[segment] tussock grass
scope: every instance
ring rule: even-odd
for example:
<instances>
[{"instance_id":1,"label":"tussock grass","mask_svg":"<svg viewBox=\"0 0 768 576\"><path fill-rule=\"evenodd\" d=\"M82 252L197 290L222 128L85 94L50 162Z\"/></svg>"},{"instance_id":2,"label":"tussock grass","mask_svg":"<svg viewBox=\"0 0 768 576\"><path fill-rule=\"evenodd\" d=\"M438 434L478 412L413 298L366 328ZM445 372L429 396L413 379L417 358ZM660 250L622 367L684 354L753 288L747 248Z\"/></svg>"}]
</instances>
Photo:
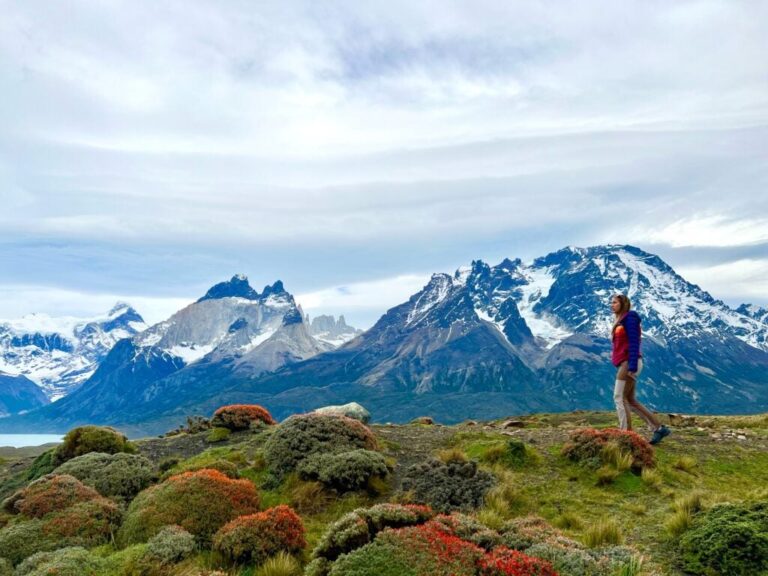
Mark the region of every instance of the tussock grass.
<instances>
[{"instance_id":1,"label":"tussock grass","mask_svg":"<svg viewBox=\"0 0 768 576\"><path fill-rule=\"evenodd\" d=\"M620 474L619 470L611 466L606 465L598 469L596 473L597 477L597 481L596 482L597 486L604 486L612 484Z\"/></svg>"},{"instance_id":2,"label":"tussock grass","mask_svg":"<svg viewBox=\"0 0 768 576\"><path fill-rule=\"evenodd\" d=\"M570 529L581 530L584 524L581 518L576 514L572 512L564 512L554 520L554 524L558 527L562 529Z\"/></svg>"},{"instance_id":3,"label":"tussock grass","mask_svg":"<svg viewBox=\"0 0 768 576\"><path fill-rule=\"evenodd\" d=\"M292 556L284 552L279 552L278 554L270 558L255 571L254 576L300 576L302 573L302 568L299 562Z\"/></svg>"},{"instance_id":4,"label":"tussock grass","mask_svg":"<svg viewBox=\"0 0 768 576\"><path fill-rule=\"evenodd\" d=\"M648 512L648 508L645 504L639 503L637 504L625 504L624 507L627 511L639 516L644 515Z\"/></svg>"},{"instance_id":5,"label":"tussock grass","mask_svg":"<svg viewBox=\"0 0 768 576\"><path fill-rule=\"evenodd\" d=\"M302 514L312 514L320 512L327 508L330 502L331 497L325 489L322 483L315 481L305 481L295 480L290 488L288 493L290 505L298 512Z\"/></svg>"},{"instance_id":6,"label":"tussock grass","mask_svg":"<svg viewBox=\"0 0 768 576\"><path fill-rule=\"evenodd\" d=\"M662 476L658 470L648 468L644 468L641 474L641 478L644 483L652 489L659 490L663 482Z\"/></svg>"},{"instance_id":7,"label":"tussock grass","mask_svg":"<svg viewBox=\"0 0 768 576\"><path fill-rule=\"evenodd\" d=\"M454 462L467 462L468 458L465 452L461 448L457 447L451 447L438 452L438 459L447 464Z\"/></svg>"},{"instance_id":8,"label":"tussock grass","mask_svg":"<svg viewBox=\"0 0 768 576\"><path fill-rule=\"evenodd\" d=\"M622 450L618 443L614 442L609 442L601 449L601 461L605 464L614 468L620 472L630 469L633 463L633 459L632 454L626 451Z\"/></svg>"},{"instance_id":9,"label":"tussock grass","mask_svg":"<svg viewBox=\"0 0 768 576\"><path fill-rule=\"evenodd\" d=\"M690 456L681 456L676 459L672 466L676 469L689 473L694 473L698 463L696 459Z\"/></svg>"},{"instance_id":10,"label":"tussock grass","mask_svg":"<svg viewBox=\"0 0 768 576\"><path fill-rule=\"evenodd\" d=\"M673 504L673 509L677 512L686 512L690 514L694 514L702 509L703 505L702 501L703 497L703 493L699 491L694 491L686 495L680 497L675 500Z\"/></svg>"},{"instance_id":11,"label":"tussock grass","mask_svg":"<svg viewBox=\"0 0 768 576\"><path fill-rule=\"evenodd\" d=\"M583 537L583 541L585 545L591 548L596 548L608 545L618 545L623 543L624 539L623 533L615 520L607 517L603 517L590 526L584 533Z\"/></svg>"},{"instance_id":12,"label":"tussock grass","mask_svg":"<svg viewBox=\"0 0 768 576\"><path fill-rule=\"evenodd\" d=\"M379 496L384 495L390 492L391 488L390 483L386 479L379 476L372 476L367 480L366 488L369 493L374 496Z\"/></svg>"},{"instance_id":13,"label":"tussock grass","mask_svg":"<svg viewBox=\"0 0 768 576\"><path fill-rule=\"evenodd\" d=\"M692 520L692 514L687 510L681 509L677 511L666 521L665 526L666 530L670 536L675 537L679 536L688 529Z\"/></svg>"},{"instance_id":14,"label":"tussock grass","mask_svg":"<svg viewBox=\"0 0 768 576\"><path fill-rule=\"evenodd\" d=\"M486 508L481 510L477 514L477 520L489 528L496 530L501 530L506 520L506 519L494 509Z\"/></svg>"},{"instance_id":15,"label":"tussock grass","mask_svg":"<svg viewBox=\"0 0 768 576\"><path fill-rule=\"evenodd\" d=\"M489 510L493 511L503 518L508 519L524 512L528 507L528 499L509 478L499 478L499 483L486 494L484 500L485 508Z\"/></svg>"},{"instance_id":16,"label":"tussock grass","mask_svg":"<svg viewBox=\"0 0 768 576\"><path fill-rule=\"evenodd\" d=\"M641 556L633 556L629 562L629 563L623 565L615 572L615 576L638 576L642 573L644 561Z\"/></svg>"}]
</instances>

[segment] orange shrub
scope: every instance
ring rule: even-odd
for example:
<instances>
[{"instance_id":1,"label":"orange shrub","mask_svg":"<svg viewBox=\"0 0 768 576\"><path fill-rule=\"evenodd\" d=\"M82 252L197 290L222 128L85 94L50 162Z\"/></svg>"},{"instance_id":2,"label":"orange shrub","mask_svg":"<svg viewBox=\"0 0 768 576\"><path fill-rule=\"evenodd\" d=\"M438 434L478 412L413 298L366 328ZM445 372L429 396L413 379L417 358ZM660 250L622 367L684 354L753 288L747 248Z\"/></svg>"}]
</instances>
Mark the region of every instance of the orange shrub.
<instances>
[{"instance_id":1,"label":"orange shrub","mask_svg":"<svg viewBox=\"0 0 768 576\"><path fill-rule=\"evenodd\" d=\"M122 545L144 542L166 525L177 524L195 536L199 543L208 543L214 533L226 523L240 516L257 512L260 498L253 484L248 480L231 479L217 470L203 469L172 476L167 480L140 493L130 506L118 536L118 541Z\"/></svg>"},{"instance_id":2,"label":"orange shrub","mask_svg":"<svg viewBox=\"0 0 768 576\"><path fill-rule=\"evenodd\" d=\"M107 541L119 524L121 514L116 504L105 498L101 497L92 501L78 503L64 510L52 514L43 519L42 532L47 536L54 537L58 540L63 539L70 545L90 546L102 543Z\"/></svg>"},{"instance_id":3,"label":"orange shrub","mask_svg":"<svg viewBox=\"0 0 768 576\"><path fill-rule=\"evenodd\" d=\"M563 454L570 459L579 462L586 462L593 461L597 464L603 447L609 442L615 442L623 450L631 453L633 458L633 468L640 469L647 467L653 467L655 464L653 447L641 436L635 432L611 428L600 430L589 428L575 431L571 435L570 440L563 448Z\"/></svg>"},{"instance_id":4,"label":"orange shrub","mask_svg":"<svg viewBox=\"0 0 768 576\"><path fill-rule=\"evenodd\" d=\"M238 562L252 562L258 564L281 551L291 554L299 552L306 546L305 531L301 518L287 505L280 505L263 512L239 517L222 527L214 537L213 546L231 560Z\"/></svg>"},{"instance_id":5,"label":"orange shrub","mask_svg":"<svg viewBox=\"0 0 768 576\"><path fill-rule=\"evenodd\" d=\"M14 496L14 507L16 511L30 518L41 518L52 512L63 510L75 504L102 498L97 491L83 484L73 476L67 475L55 475L53 476L46 476L32 483L18 494Z\"/></svg>"},{"instance_id":6,"label":"orange shrub","mask_svg":"<svg viewBox=\"0 0 768 576\"><path fill-rule=\"evenodd\" d=\"M212 425L216 427L223 427L234 431L239 430L246 430L255 422L262 422L268 425L272 425L276 423L269 412L261 406L257 405L236 404L221 407L215 411L212 421Z\"/></svg>"}]
</instances>

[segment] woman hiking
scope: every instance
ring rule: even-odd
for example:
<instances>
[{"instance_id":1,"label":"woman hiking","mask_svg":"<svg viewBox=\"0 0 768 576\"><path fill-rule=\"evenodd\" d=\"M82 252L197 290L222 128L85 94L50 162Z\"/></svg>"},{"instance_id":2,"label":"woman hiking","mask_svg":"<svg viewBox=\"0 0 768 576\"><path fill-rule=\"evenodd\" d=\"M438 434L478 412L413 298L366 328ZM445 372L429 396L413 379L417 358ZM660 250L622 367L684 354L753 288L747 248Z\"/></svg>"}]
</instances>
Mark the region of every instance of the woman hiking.
<instances>
[{"instance_id":1,"label":"woman hiking","mask_svg":"<svg viewBox=\"0 0 768 576\"><path fill-rule=\"evenodd\" d=\"M657 444L665 437L670 434L670 430L659 421L656 416L638 401L635 396L637 378L643 369L643 363L641 351L641 319L635 311L630 309L632 303L625 294L615 294L611 299L611 308L615 318L612 331L612 364L618 368L615 382L614 397L619 423L619 428L623 430L632 430L631 411L635 411L649 426L653 433L650 443Z\"/></svg>"}]
</instances>

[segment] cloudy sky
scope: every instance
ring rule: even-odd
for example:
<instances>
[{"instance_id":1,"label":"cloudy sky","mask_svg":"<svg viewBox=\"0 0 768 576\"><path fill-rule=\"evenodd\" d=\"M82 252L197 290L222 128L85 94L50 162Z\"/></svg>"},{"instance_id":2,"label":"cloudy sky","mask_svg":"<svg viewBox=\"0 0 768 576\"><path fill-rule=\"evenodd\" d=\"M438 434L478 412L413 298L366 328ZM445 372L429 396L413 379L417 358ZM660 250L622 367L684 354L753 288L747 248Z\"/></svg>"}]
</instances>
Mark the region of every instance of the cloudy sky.
<instances>
[{"instance_id":1,"label":"cloudy sky","mask_svg":"<svg viewBox=\"0 0 768 576\"><path fill-rule=\"evenodd\" d=\"M366 328L384 311L420 288L432 272L452 271L478 257L494 265L505 257L530 259L570 245L630 243L661 256L683 276L730 304L768 302L768 3L749 1L493 1L271 2L233 1L0 1L0 318L36 312L82 315L106 311L117 298L132 302L150 321L158 321L234 273L246 273L257 290L279 278L311 314L344 312L350 322Z\"/></svg>"}]
</instances>

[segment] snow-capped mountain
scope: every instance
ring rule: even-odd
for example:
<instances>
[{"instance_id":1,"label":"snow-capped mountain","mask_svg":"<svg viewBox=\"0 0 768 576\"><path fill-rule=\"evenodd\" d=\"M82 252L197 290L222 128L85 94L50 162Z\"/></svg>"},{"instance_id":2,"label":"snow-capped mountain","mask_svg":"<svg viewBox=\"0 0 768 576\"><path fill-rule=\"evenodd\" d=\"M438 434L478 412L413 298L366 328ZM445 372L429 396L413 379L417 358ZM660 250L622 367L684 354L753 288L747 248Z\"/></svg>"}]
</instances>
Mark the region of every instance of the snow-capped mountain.
<instances>
[{"instance_id":1,"label":"snow-capped mountain","mask_svg":"<svg viewBox=\"0 0 768 576\"><path fill-rule=\"evenodd\" d=\"M154 434L179 424L189 414L206 414L224 403L253 402L264 404L278 418L324 405L359 401L380 421L404 421L425 413L448 423L470 418L495 418L523 412L611 408L615 368L610 364L611 294L627 293L643 319L644 370L638 394L643 401L660 410L706 413L743 413L768 411L768 353L764 310L746 305L735 310L679 276L661 259L632 246L612 245L587 248L568 247L527 263L506 259L494 267L478 260L452 274L435 273L425 287L403 303L387 311L373 327L335 349L322 353L301 310L278 282L259 295L240 277L212 288L204 298L160 324L131 339L118 342L92 378L68 398L25 415L0 420L0 429L28 429L31 425L57 432L77 423L98 421Z\"/></svg>"},{"instance_id":2,"label":"snow-capped mountain","mask_svg":"<svg viewBox=\"0 0 768 576\"><path fill-rule=\"evenodd\" d=\"M310 330L311 335L316 339L329 344L335 348L339 347L349 341L356 336L362 333L362 331L346 324L345 319L343 315L339 316L338 321L332 315L321 315L311 319Z\"/></svg>"},{"instance_id":3,"label":"snow-capped mountain","mask_svg":"<svg viewBox=\"0 0 768 576\"><path fill-rule=\"evenodd\" d=\"M11 375L22 375L36 383L51 401L55 401L69 393L89 378L117 341L134 336L147 327L142 318L129 304L118 303L105 315L93 318L53 317L43 314L31 314L17 320L0 320L0 370Z\"/></svg>"},{"instance_id":4,"label":"snow-capped mountain","mask_svg":"<svg viewBox=\"0 0 768 576\"><path fill-rule=\"evenodd\" d=\"M300 397L304 405L362 400L380 419L399 420L426 412L448 420L497 416L538 409L610 408L614 368L610 365L611 294L626 292L643 319L645 367L640 396L656 408L676 411L749 412L768 409L768 329L758 309L734 310L677 274L658 257L631 246L613 245L588 248L569 247L527 263L507 259L493 267L479 260L453 274L436 273L422 290L384 315L373 328L336 350L232 388L232 395L249 390L271 390L270 409L280 417L295 410ZM302 385L311 381L316 388L312 392Z\"/></svg>"},{"instance_id":5,"label":"snow-capped mountain","mask_svg":"<svg viewBox=\"0 0 768 576\"><path fill-rule=\"evenodd\" d=\"M216 392L221 373L243 377L253 377L331 349L330 345L315 340L310 334L303 312L279 280L259 293L251 287L245 276L237 275L230 280L213 286L202 298L132 338L120 341L109 353L92 376L73 393L55 404L38 411L34 418L49 422L61 422L64 429L76 422L104 423L125 422L163 408L170 409L187 400Z\"/></svg>"}]
</instances>

